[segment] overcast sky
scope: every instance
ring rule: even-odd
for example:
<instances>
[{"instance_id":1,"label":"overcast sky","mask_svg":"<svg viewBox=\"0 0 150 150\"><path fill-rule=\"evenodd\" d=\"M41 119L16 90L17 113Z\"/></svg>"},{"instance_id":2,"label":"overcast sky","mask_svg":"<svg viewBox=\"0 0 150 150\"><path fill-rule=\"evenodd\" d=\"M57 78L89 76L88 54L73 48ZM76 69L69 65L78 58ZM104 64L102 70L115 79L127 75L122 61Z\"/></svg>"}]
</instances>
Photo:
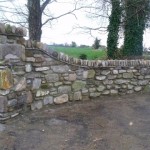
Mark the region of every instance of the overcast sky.
<instances>
[{"instance_id":1,"label":"overcast sky","mask_svg":"<svg viewBox=\"0 0 150 150\"><path fill-rule=\"evenodd\" d=\"M72 30L74 27L78 25L83 26L90 26L97 27L97 26L102 24L103 26L105 23L107 23L102 20L96 20L90 19L86 16L84 11L83 10L75 13L77 17L76 19L76 17L72 15L68 15L52 22L52 25L47 24L42 30L42 42L49 44L57 43L59 44L63 43L67 43L69 44L73 41L74 41L79 45L83 44L88 45L92 45L94 40L94 38L99 37L97 38L101 39L101 43L102 45L106 45L107 37L107 33L105 32L97 33L99 32L93 32L93 37L88 34L84 33L84 30L79 30L76 29ZM51 3L49 9L53 15L54 14L56 16L65 12L72 9L73 7L73 5L66 3ZM143 45L146 47L150 47L150 30L146 30L145 34L144 35L144 40ZM21 5L26 3L27 0L15 0L17 4ZM61 0L64 2L73 2L73 0ZM87 1L89 2L91 0ZM5 5L7 5L6 2Z\"/></svg>"}]
</instances>

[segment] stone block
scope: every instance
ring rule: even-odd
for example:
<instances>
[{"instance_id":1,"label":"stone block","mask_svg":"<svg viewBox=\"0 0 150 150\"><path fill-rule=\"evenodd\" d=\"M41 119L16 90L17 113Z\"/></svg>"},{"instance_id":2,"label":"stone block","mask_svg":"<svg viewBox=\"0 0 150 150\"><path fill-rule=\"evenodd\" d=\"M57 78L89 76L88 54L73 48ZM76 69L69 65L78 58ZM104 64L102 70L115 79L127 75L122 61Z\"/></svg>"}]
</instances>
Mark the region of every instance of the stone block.
<instances>
[{"instance_id":1,"label":"stone block","mask_svg":"<svg viewBox=\"0 0 150 150\"><path fill-rule=\"evenodd\" d=\"M144 78L145 77L141 75L139 76L138 77L139 80L143 80Z\"/></svg>"},{"instance_id":2,"label":"stone block","mask_svg":"<svg viewBox=\"0 0 150 150\"><path fill-rule=\"evenodd\" d=\"M5 96L0 96L0 113L7 112L7 103L8 105L7 97Z\"/></svg>"},{"instance_id":3,"label":"stone block","mask_svg":"<svg viewBox=\"0 0 150 150\"><path fill-rule=\"evenodd\" d=\"M10 90L0 90L0 95L3 95L4 96L10 93Z\"/></svg>"},{"instance_id":4,"label":"stone block","mask_svg":"<svg viewBox=\"0 0 150 150\"><path fill-rule=\"evenodd\" d=\"M89 88L89 92L95 92L96 90L96 88Z\"/></svg>"},{"instance_id":5,"label":"stone block","mask_svg":"<svg viewBox=\"0 0 150 150\"><path fill-rule=\"evenodd\" d=\"M4 23L0 23L0 33L5 33L5 24Z\"/></svg>"},{"instance_id":6,"label":"stone block","mask_svg":"<svg viewBox=\"0 0 150 150\"><path fill-rule=\"evenodd\" d=\"M26 61L29 62L35 62L35 58L33 57L26 57Z\"/></svg>"},{"instance_id":7,"label":"stone block","mask_svg":"<svg viewBox=\"0 0 150 150\"><path fill-rule=\"evenodd\" d=\"M48 96L46 97L45 97L43 101L44 105L53 104L53 97L52 96Z\"/></svg>"},{"instance_id":8,"label":"stone block","mask_svg":"<svg viewBox=\"0 0 150 150\"><path fill-rule=\"evenodd\" d=\"M129 90L128 89L127 94L131 94L135 91L132 90Z\"/></svg>"},{"instance_id":9,"label":"stone block","mask_svg":"<svg viewBox=\"0 0 150 150\"><path fill-rule=\"evenodd\" d=\"M5 90L11 88L13 85L13 79L12 74L10 69L6 68L2 69L0 69L0 89L4 89Z\"/></svg>"},{"instance_id":10,"label":"stone block","mask_svg":"<svg viewBox=\"0 0 150 150\"><path fill-rule=\"evenodd\" d=\"M37 101L31 104L31 110L41 109L43 106L43 105L42 101Z\"/></svg>"},{"instance_id":11,"label":"stone block","mask_svg":"<svg viewBox=\"0 0 150 150\"><path fill-rule=\"evenodd\" d=\"M101 81L106 79L106 76L96 76L96 80L100 80Z\"/></svg>"},{"instance_id":12,"label":"stone block","mask_svg":"<svg viewBox=\"0 0 150 150\"><path fill-rule=\"evenodd\" d=\"M28 91L27 94L27 101L26 99L27 104L32 103L33 99L33 97L31 91Z\"/></svg>"},{"instance_id":13,"label":"stone block","mask_svg":"<svg viewBox=\"0 0 150 150\"><path fill-rule=\"evenodd\" d=\"M114 95L118 94L118 90L116 90L112 89L111 91L110 89L110 93L113 95Z\"/></svg>"},{"instance_id":14,"label":"stone block","mask_svg":"<svg viewBox=\"0 0 150 150\"><path fill-rule=\"evenodd\" d=\"M103 81L104 85L109 85L113 84L113 80L107 80Z\"/></svg>"},{"instance_id":15,"label":"stone block","mask_svg":"<svg viewBox=\"0 0 150 150\"><path fill-rule=\"evenodd\" d=\"M83 95L82 98L83 101L87 101L90 100L89 95Z\"/></svg>"},{"instance_id":16,"label":"stone block","mask_svg":"<svg viewBox=\"0 0 150 150\"><path fill-rule=\"evenodd\" d=\"M78 80L76 81L72 84L72 87L74 91L78 91L84 88L86 84L86 83L87 82Z\"/></svg>"},{"instance_id":17,"label":"stone block","mask_svg":"<svg viewBox=\"0 0 150 150\"><path fill-rule=\"evenodd\" d=\"M102 76L103 75L107 75L110 74L110 71L108 70L105 70L101 71Z\"/></svg>"},{"instance_id":18,"label":"stone block","mask_svg":"<svg viewBox=\"0 0 150 150\"><path fill-rule=\"evenodd\" d=\"M45 74L46 81L49 82L55 82L59 81L59 77L58 74L47 74L46 76Z\"/></svg>"},{"instance_id":19,"label":"stone block","mask_svg":"<svg viewBox=\"0 0 150 150\"><path fill-rule=\"evenodd\" d=\"M11 54L7 54L5 57L5 61L6 60L14 59L19 60L19 57L15 55Z\"/></svg>"},{"instance_id":20,"label":"stone block","mask_svg":"<svg viewBox=\"0 0 150 150\"><path fill-rule=\"evenodd\" d=\"M25 47L21 45L17 44L0 44L0 59L4 59L6 55L11 54L15 55L19 58L23 60L25 60Z\"/></svg>"},{"instance_id":21,"label":"stone block","mask_svg":"<svg viewBox=\"0 0 150 150\"><path fill-rule=\"evenodd\" d=\"M150 85L146 85L144 88L143 92L146 93L150 93Z\"/></svg>"},{"instance_id":22,"label":"stone block","mask_svg":"<svg viewBox=\"0 0 150 150\"><path fill-rule=\"evenodd\" d=\"M120 72L117 70L113 70L113 74L116 75Z\"/></svg>"},{"instance_id":23,"label":"stone block","mask_svg":"<svg viewBox=\"0 0 150 150\"><path fill-rule=\"evenodd\" d=\"M40 63L44 62L45 59L44 58L41 54L34 54L35 62Z\"/></svg>"},{"instance_id":24,"label":"stone block","mask_svg":"<svg viewBox=\"0 0 150 150\"><path fill-rule=\"evenodd\" d=\"M116 84L121 84L128 83L130 81L122 79L118 79L116 80L115 81Z\"/></svg>"},{"instance_id":25,"label":"stone block","mask_svg":"<svg viewBox=\"0 0 150 150\"><path fill-rule=\"evenodd\" d=\"M17 105L17 99L12 99L8 101L8 107L16 107Z\"/></svg>"},{"instance_id":26,"label":"stone block","mask_svg":"<svg viewBox=\"0 0 150 150\"><path fill-rule=\"evenodd\" d=\"M73 98L73 100L82 100L82 97L81 92L75 92Z\"/></svg>"},{"instance_id":27,"label":"stone block","mask_svg":"<svg viewBox=\"0 0 150 150\"><path fill-rule=\"evenodd\" d=\"M69 74L68 76L68 80L71 81L75 81L77 77L78 76L74 73L75 74Z\"/></svg>"},{"instance_id":28,"label":"stone block","mask_svg":"<svg viewBox=\"0 0 150 150\"><path fill-rule=\"evenodd\" d=\"M69 66L67 65L60 65L56 66L51 66L51 67L53 71L53 72L58 73L65 73L69 72Z\"/></svg>"},{"instance_id":29,"label":"stone block","mask_svg":"<svg viewBox=\"0 0 150 150\"><path fill-rule=\"evenodd\" d=\"M39 89L41 85L41 80L42 82L41 78L36 78L33 80L32 89L33 90Z\"/></svg>"},{"instance_id":30,"label":"stone block","mask_svg":"<svg viewBox=\"0 0 150 150\"><path fill-rule=\"evenodd\" d=\"M109 90L105 90L101 93L104 95L106 95L110 94L110 91Z\"/></svg>"},{"instance_id":31,"label":"stone block","mask_svg":"<svg viewBox=\"0 0 150 150\"><path fill-rule=\"evenodd\" d=\"M59 86L63 84L62 82L55 82L54 84L55 86Z\"/></svg>"},{"instance_id":32,"label":"stone block","mask_svg":"<svg viewBox=\"0 0 150 150\"><path fill-rule=\"evenodd\" d=\"M137 86L133 89L137 92L142 90L142 87L140 86Z\"/></svg>"},{"instance_id":33,"label":"stone block","mask_svg":"<svg viewBox=\"0 0 150 150\"><path fill-rule=\"evenodd\" d=\"M146 85L150 82L147 80L139 80L138 83L140 85Z\"/></svg>"},{"instance_id":34,"label":"stone block","mask_svg":"<svg viewBox=\"0 0 150 150\"><path fill-rule=\"evenodd\" d=\"M34 71L38 71L37 72L49 70L49 67L38 67L34 69L36 70Z\"/></svg>"},{"instance_id":35,"label":"stone block","mask_svg":"<svg viewBox=\"0 0 150 150\"><path fill-rule=\"evenodd\" d=\"M150 75L146 75L145 78L146 79L150 79Z\"/></svg>"},{"instance_id":36,"label":"stone block","mask_svg":"<svg viewBox=\"0 0 150 150\"><path fill-rule=\"evenodd\" d=\"M22 108L27 102L27 93L25 92L23 93L22 91L22 94L17 97L18 103L17 104L17 108Z\"/></svg>"},{"instance_id":37,"label":"stone block","mask_svg":"<svg viewBox=\"0 0 150 150\"><path fill-rule=\"evenodd\" d=\"M68 102L68 95L66 94L64 94L55 98L54 99L54 103L57 104L62 104Z\"/></svg>"},{"instance_id":38,"label":"stone block","mask_svg":"<svg viewBox=\"0 0 150 150\"><path fill-rule=\"evenodd\" d=\"M25 71L27 72L31 72L32 70L32 68L31 63L30 65L29 63L25 65Z\"/></svg>"},{"instance_id":39,"label":"stone block","mask_svg":"<svg viewBox=\"0 0 150 150\"><path fill-rule=\"evenodd\" d=\"M108 75L108 79L110 80L115 79L118 77L115 75Z\"/></svg>"},{"instance_id":40,"label":"stone block","mask_svg":"<svg viewBox=\"0 0 150 150\"><path fill-rule=\"evenodd\" d=\"M7 37L4 35L0 35L0 42L1 44L5 44L7 41Z\"/></svg>"},{"instance_id":41,"label":"stone block","mask_svg":"<svg viewBox=\"0 0 150 150\"><path fill-rule=\"evenodd\" d=\"M130 90L132 90L134 86L129 84L128 84L127 88Z\"/></svg>"},{"instance_id":42,"label":"stone block","mask_svg":"<svg viewBox=\"0 0 150 150\"><path fill-rule=\"evenodd\" d=\"M119 70L119 73L124 73L128 71L125 70Z\"/></svg>"},{"instance_id":43,"label":"stone block","mask_svg":"<svg viewBox=\"0 0 150 150\"><path fill-rule=\"evenodd\" d=\"M92 93L90 93L90 97L94 97L92 98L96 97L99 97L100 95L100 93L96 92Z\"/></svg>"},{"instance_id":44,"label":"stone block","mask_svg":"<svg viewBox=\"0 0 150 150\"><path fill-rule=\"evenodd\" d=\"M58 93L63 94L65 94L71 92L71 87L69 86L60 86L58 89Z\"/></svg>"},{"instance_id":45,"label":"stone block","mask_svg":"<svg viewBox=\"0 0 150 150\"><path fill-rule=\"evenodd\" d=\"M27 85L26 80L26 78L24 77L22 78L21 78L17 85L16 85L14 90L16 91L20 91L25 90Z\"/></svg>"},{"instance_id":46,"label":"stone block","mask_svg":"<svg viewBox=\"0 0 150 150\"><path fill-rule=\"evenodd\" d=\"M38 90L36 93L36 97L38 97L45 96L49 94L49 90Z\"/></svg>"},{"instance_id":47,"label":"stone block","mask_svg":"<svg viewBox=\"0 0 150 150\"><path fill-rule=\"evenodd\" d=\"M83 74L83 78L86 78L84 79L89 78L94 78L95 74L95 70L86 70L88 71L84 71Z\"/></svg>"},{"instance_id":48,"label":"stone block","mask_svg":"<svg viewBox=\"0 0 150 150\"><path fill-rule=\"evenodd\" d=\"M133 73L131 72L126 72L128 73L123 73L123 78L128 79L134 78L133 77Z\"/></svg>"},{"instance_id":49,"label":"stone block","mask_svg":"<svg viewBox=\"0 0 150 150\"><path fill-rule=\"evenodd\" d=\"M101 85L97 88L97 91L101 92L105 90L105 86Z\"/></svg>"},{"instance_id":50,"label":"stone block","mask_svg":"<svg viewBox=\"0 0 150 150\"><path fill-rule=\"evenodd\" d=\"M88 89L84 88L82 90L82 94L84 94L88 93Z\"/></svg>"}]
</instances>

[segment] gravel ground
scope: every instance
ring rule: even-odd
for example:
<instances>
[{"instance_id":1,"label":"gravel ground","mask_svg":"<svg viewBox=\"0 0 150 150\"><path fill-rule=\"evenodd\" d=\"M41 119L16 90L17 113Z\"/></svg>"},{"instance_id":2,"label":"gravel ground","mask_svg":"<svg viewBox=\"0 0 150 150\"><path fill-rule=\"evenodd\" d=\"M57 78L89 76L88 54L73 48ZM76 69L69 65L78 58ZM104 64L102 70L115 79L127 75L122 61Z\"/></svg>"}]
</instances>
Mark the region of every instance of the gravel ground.
<instances>
[{"instance_id":1,"label":"gravel ground","mask_svg":"<svg viewBox=\"0 0 150 150\"><path fill-rule=\"evenodd\" d=\"M74 102L62 105L46 107L41 110L24 113L17 117L0 124L0 150L150 150L150 95L146 94L147 95L141 94L143 95L132 95L117 97L102 97L91 101L83 102Z\"/></svg>"}]
</instances>

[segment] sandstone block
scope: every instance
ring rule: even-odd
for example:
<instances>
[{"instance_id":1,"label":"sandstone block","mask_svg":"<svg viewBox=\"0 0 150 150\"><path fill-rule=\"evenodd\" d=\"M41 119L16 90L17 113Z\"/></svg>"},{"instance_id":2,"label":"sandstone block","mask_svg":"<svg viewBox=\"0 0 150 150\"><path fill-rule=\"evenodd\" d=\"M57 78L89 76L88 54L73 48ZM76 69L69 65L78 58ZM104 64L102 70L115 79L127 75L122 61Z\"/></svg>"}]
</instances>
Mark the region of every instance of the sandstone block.
<instances>
[{"instance_id":1,"label":"sandstone block","mask_svg":"<svg viewBox=\"0 0 150 150\"><path fill-rule=\"evenodd\" d=\"M57 104L62 104L68 102L68 95L66 94L64 94L58 97L54 98L54 103Z\"/></svg>"},{"instance_id":2,"label":"sandstone block","mask_svg":"<svg viewBox=\"0 0 150 150\"><path fill-rule=\"evenodd\" d=\"M13 79L12 74L10 69L6 68L1 70L0 71L0 89L4 89L5 90L11 88L13 85Z\"/></svg>"}]
</instances>

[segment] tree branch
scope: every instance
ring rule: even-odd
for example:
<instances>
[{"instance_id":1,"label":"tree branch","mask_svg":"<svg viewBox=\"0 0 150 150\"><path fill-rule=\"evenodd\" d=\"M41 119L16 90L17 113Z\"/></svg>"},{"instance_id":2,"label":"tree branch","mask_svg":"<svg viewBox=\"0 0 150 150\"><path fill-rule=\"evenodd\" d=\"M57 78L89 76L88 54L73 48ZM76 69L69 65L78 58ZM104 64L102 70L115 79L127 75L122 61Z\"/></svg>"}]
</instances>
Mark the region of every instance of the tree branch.
<instances>
[{"instance_id":1,"label":"tree branch","mask_svg":"<svg viewBox=\"0 0 150 150\"><path fill-rule=\"evenodd\" d=\"M45 1L41 6L41 14L43 12L45 8L51 1L52 0L45 0Z\"/></svg>"}]
</instances>

